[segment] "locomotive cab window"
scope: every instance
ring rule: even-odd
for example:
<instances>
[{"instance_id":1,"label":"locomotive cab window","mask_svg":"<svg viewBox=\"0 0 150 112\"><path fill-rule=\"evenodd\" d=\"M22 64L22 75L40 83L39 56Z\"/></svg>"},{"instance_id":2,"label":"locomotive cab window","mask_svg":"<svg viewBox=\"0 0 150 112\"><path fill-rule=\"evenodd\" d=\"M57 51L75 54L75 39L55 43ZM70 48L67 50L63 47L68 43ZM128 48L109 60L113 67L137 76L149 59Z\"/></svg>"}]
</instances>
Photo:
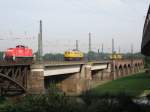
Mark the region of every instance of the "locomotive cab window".
<instances>
[{"instance_id":1,"label":"locomotive cab window","mask_svg":"<svg viewBox=\"0 0 150 112\"><path fill-rule=\"evenodd\" d=\"M22 45L18 45L18 46L15 47L17 48L24 48L26 47Z\"/></svg>"}]
</instances>

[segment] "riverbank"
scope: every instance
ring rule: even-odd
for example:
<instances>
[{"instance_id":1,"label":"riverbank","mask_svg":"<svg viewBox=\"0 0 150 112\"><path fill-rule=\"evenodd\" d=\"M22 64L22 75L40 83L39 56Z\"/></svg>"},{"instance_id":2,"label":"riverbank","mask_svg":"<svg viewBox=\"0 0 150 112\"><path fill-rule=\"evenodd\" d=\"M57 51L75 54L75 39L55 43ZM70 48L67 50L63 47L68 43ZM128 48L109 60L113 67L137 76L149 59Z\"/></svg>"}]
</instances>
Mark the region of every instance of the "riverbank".
<instances>
[{"instance_id":1,"label":"riverbank","mask_svg":"<svg viewBox=\"0 0 150 112\"><path fill-rule=\"evenodd\" d=\"M90 90L93 94L97 95L107 93L113 94L124 93L134 96L144 96L150 93L150 74L144 73L146 72L142 72L140 73L139 73L131 75L115 80L109 82L102 85L100 85L96 87L91 90Z\"/></svg>"}]
</instances>

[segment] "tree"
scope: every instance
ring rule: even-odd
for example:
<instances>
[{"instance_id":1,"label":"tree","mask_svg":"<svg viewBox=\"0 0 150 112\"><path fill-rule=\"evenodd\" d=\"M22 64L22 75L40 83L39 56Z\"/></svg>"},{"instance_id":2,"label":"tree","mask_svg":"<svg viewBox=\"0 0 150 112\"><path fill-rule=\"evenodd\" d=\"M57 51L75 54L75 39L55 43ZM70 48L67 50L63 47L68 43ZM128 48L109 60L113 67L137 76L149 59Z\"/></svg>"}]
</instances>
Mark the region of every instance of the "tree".
<instances>
[{"instance_id":1,"label":"tree","mask_svg":"<svg viewBox=\"0 0 150 112\"><path fill-rule=\"evenodd\" d=\"M51 53L48 53L44 55L43 58L44 60L49 61L63 61L64 59L64 55L60 53L55 54Z\"/></svg>"}]
</instances>

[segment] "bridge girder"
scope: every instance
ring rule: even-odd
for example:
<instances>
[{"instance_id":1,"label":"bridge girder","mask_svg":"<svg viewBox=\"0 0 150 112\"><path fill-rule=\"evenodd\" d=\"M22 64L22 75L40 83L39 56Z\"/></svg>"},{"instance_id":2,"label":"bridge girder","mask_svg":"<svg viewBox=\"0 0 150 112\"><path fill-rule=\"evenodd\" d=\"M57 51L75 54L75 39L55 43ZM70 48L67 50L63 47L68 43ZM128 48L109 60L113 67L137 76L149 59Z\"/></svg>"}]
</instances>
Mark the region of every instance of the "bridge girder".
<instances>
[{"instance_id":1,"label":"bridge girder","mask_svg":"<svg viewBox=\"0 0 150 112\"><path fill-rule=\"evenodd\" d=\"M29 71L29 66L0 66L0 95L3 96L15 96L23 94L26 92L27 84L27 75Z\"/></svg>"},{"instance_id":2,"label":"bridge girder","mask_svg":"<svg viewBox=\"0 0 150 112\"><path fill-rule=\"evenodd\" d=\"M142 40L141 49L142 54L150 56L150 7L149 7L145 22L143 32L143 36Z\"/></svg>"}]
</instances>

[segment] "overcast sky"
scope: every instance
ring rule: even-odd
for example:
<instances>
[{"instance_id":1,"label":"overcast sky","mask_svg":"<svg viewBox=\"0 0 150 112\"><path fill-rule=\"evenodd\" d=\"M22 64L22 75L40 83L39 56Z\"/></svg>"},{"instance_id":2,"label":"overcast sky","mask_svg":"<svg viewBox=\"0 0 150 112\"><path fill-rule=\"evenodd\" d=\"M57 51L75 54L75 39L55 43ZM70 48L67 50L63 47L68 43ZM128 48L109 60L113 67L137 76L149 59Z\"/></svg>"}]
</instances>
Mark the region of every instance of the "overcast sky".
<instances>
[{"instance_id":1,"label":"overcast sky","mask_svg":"<svg viewBox=\"0 0 150 112\"><path fill-rule=\"evenodd\" d=\"M23 44L33 48L35 52L37 49L37 37L39 29L39 20L42 19L43 23L43 41L44 53L49 52L63 52L66 50L75 48L75 40L79 40L79 47L81 51L87 52L88 48L88 32L91 32L92 36L92 50L95 51L104 43L104 52L111 52L111 41L113 37L115 40L115 48L117 52L119 45L122 52L130 52L130 47L133 42L134 46L134 52L140 51L143 27L150 0L0 0L0 46L0 50L4 50L9 47L13 47L18 44Z\"/></svg>"}]
</instances>

